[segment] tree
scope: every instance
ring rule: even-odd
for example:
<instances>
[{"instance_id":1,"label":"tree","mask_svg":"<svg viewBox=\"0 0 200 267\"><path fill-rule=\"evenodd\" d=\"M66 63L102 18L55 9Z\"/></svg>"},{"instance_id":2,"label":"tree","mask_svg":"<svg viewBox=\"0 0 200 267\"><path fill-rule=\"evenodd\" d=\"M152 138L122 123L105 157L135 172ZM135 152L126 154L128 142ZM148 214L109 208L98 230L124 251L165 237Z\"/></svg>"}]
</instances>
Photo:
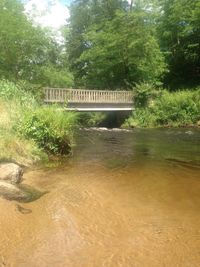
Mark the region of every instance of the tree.
<instances>
[{"instance_id":1,"label":"tree","mask_svg":"<svg viewBox=\"0 0 200 267\"><path fill-rule=\"evenodd\" d=\"M72 76L69 72L67 64L63 60L66 56L66 52L64 48L53 39L50 32L46 29L45 30L38 26L33 24L26 16L24 13L23 5L17 0L0 0L0 79L5 78L11 80L25 80L34 83L38 83L42 85L47 85L49 83L55 86L71 86L73 82Z\"/></svg>"},{"instance_id":2,"label":"tree","mask_svg":"<svg viewBox=\"0 0 200 267\"><path fill-rule=\"evenodd\" d=\"M106 1L92 1L96 3L95 9L90 3L90 1L78 1L80 12L85 11L88 15L87 25L84 21L77 28L78 23L77 18L81 17L81 20L85 20L81 13L78 17L77 13L79 9L72 10L71 25L71 36L69 36L69 46L70 62L76 78L78 79L80 85L92 88L111 88L128 87L140 81L149 81L155 83L159 82L160 78L165 70L165 66L164 59L155 36L156 35L155 28L151 12L146 10L140 1L129 6L126 1L114 1L110 0L106 6ZM95 12L91 12L94 8Z\"/></svg>"},{"instance_id":3,"label":"tree","mask_svg":"<svg viewBox=\"0 0 200 267\"><path fill-rule=\"evenodd\" d=\"M26 17L23 13L23 6L18 1L14 0L1 0L0 3L0 58L1 62L0 67L0 73L1 77L18 79L27 75L31 80L32 72L32 66L35 64L40 64L44 59L43 45L44 39L42 32L38 29L33 27Z\"/></svg>"},{"instance_id":4,"label":"tree","mask_svg":"<svg viewBox=\"0 0 200 267\"><path fill-rule=\"evenodd\" d=\"M101 24L105 20L112 20L114 17L117 10L124 10L127 6L127 1L117 0L76 0L71 4L70 11L69 29L69 33L66 39L66 45L69 56L68 59L70 66L75 78L76 86L83 86L82 82L82 78L85 74L84 65L85 63L79 60L83 52L88 49L88 45L85 41L84 36L88 31L91 26L95 24Z\"/></svg>"},{"instance_id":5,"label":"tree","mask_svg":"<svg viewBox=\"0 0 200 267\"><path fill-rule=\"evenodd\" d=\"M169 65L169 72L165 79L165 83L171 85L172 88L181 86L196 85L200 84L200 0L168 0L166 1L161 1L162 10L161 14L163 14L161 17L159 28L161 44L162 49L166 52L167 58Z\"/></svg>"}]
</instances>

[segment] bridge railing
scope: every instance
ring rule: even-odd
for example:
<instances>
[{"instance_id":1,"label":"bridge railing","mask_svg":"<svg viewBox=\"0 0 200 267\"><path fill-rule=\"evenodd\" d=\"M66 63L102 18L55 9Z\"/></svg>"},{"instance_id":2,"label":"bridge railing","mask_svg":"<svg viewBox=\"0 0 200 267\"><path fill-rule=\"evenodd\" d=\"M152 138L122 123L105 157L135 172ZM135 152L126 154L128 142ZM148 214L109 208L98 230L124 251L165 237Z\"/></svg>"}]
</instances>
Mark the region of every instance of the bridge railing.
<instances>
[{"instance_id":1,"label":"bridge railing","mask_svg":"<svg viewBox=\"0 0 200 267\"><path fill-rule=\"evenodd\" d=\"M127 91L114 91L92 90L74 89L52 88L46 88L44 89L45 93L45 97L44 101L47 103L66 103L64 102L73 103L129 103L133 103L133 92Z\"/></svg>"}]
</instances>

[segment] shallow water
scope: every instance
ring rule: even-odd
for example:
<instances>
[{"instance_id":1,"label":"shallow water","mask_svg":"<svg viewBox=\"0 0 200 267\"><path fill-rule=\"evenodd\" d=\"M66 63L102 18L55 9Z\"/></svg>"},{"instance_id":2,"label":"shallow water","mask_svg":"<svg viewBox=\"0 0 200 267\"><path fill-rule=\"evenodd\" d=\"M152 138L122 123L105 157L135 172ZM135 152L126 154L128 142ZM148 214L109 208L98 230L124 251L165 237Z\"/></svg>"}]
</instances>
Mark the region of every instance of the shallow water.
<instances>
[{"instance_id":1,"label":"shallow water","mask_svg":"<svg viewBox=\"0 0 200 267\"><path fill-rule=\"evenodd\" d=\"M27 267L116 267L120 266L127 267L200 267L200 131L192 129L164 129L162 130L135 130L131 132L105 131L97 130L81 131L77 139L77 144L73 156L60 165L52 167L37 167L26 172L24 183L40 190L49 192L32 203L21 203L0 199L0 266Z\"/></svg>"}]
</instances>

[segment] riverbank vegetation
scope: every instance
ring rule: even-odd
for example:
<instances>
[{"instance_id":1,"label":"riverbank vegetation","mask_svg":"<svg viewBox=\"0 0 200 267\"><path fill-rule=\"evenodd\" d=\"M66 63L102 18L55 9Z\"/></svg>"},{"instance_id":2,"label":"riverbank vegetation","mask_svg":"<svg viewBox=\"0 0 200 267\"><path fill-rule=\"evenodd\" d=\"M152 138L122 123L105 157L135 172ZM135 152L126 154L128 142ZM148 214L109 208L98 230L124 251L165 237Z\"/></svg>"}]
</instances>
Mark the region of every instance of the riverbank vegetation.
<instances>
[{"instance_id":1,"label":"riverbank vegetation","mask_svg":"<svg viewBox=\"0 0 200 267\"><path fill-rule=\"evenodd\" d=\"M64 155L69 153L73 144L73 133L75 128L76 122L78 119L76 113L65 113L56 106L41 106L32 94L25 91L18 85L4 80L0 82L0 107L1 111L0 116L0 161L13 161L24 165L28 165L39 160L47 158L49 154L53 154Z\"/></svg>"},{"instance_id":2,"label":"riverbank vegetation","mask_svg":"<svg viewBox=\"0 0 200 267\"><path fill-rule=\"evenodd\" d=\"M129 119L127 119L123 125L123 127L187 127L200 126L200 87L195 90L185 90L174 92L170 92L166 90L157 90L146 83L142 85L138 85L135 90L135 110L132 114Z\"/></svg>"}]
</instances>

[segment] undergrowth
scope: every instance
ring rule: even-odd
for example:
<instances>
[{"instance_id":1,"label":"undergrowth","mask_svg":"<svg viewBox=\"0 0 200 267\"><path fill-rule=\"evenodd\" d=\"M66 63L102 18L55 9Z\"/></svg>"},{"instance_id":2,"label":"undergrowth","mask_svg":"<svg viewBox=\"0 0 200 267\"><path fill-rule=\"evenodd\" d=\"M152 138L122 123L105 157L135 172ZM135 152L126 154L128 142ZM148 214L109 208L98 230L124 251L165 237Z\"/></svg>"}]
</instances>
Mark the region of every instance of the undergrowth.
<instances>
[{"instance_id":1,"label":"undergrowth","mask_svg":"<svg viewBox=\"0 0 200 267\"><path fill-rule=\"evenodd\" d=\"M69 112L64 112L57 106L53 106L49 107L40 105L33 94L30 92L26 92L25 89L11 82L3 80L4 81L0 81L0 161L12 161L17 162L23 165L29 165L41 159L47 158L47 154L66 154L70 152L73 141L73 135L77 119L77 114Z\"/></svg>"},{"instance_id":2,"label":"undergrowth","mask_svg":"<svg viewBox=\"0 0 200 267\"><path fill-rule=\"evenodd\" d=\"M158 90L155 98L155 90L153 90L154 94L148 93L148 99L145 93L145 99L138 104L136 101L135 105L135 109L130 117L124 123L123 127L181 127L192 126L196 125L200 119L200 87L192 91L190 90L179 91L171 93L166 90ZM139 100L142 96L138 97ZM146 103L143 106L142 103Z\"/></svg>"}]
</instances>

